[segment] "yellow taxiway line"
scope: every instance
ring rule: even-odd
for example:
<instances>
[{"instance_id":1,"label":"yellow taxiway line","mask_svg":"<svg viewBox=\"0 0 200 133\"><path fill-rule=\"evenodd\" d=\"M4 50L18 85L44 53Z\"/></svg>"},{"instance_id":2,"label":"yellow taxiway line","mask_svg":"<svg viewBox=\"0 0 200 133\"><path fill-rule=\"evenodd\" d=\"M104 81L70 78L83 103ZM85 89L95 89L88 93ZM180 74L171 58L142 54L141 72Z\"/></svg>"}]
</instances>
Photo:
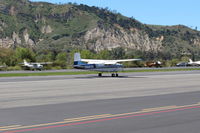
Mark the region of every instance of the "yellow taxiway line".
<instances>
[{"instance_id":1,"label":"yellow taxiway line","mask_svg":"<svg viewBox=\"0 0 200 133\"><path fill-rule=\"evenodd\" d=\"M0 127L0 131L2 129L12 128L19 127L22 125L8 125L10 126L6 126Z\"/></svg>"},{"instance_id":2,"label":"yellow taxiway line","mask_svg":"<svg viewBox=\"0 0 200 133\"><path fill-rule=\"evenodd\" d=\"M6 126L0 127L0 131L16 130L21 129L34 128L48 126L53 125L64 124L76 122L80 122L89 120L104 119L102 118L116 117L130 115L138 114L143 113L149 113L158 111L162 111L176 109L186 108L187 107L200 106L200 102L196 104L195 104L179 106L174 105L172 106L167 106L151 108L143 109L139 111L135 112L124 113L118 114L104 114L89 116L80 117L74 118L64 119L64 121L55 122L49 123L38 124L25 126L17 125Z\"/></svg>"},{"instance_id":3,"label":"yellow taxiway line","mask_svg":"<svg viewBox=\"0 0 200 133\"><path fill-rule=\"evenodd\" d=\"M113 115L109 114L103 114L101 115L87 116L83 117L73 118L68 119L64 119L64 121L49 123L39 124L27 126L19 126L21 125L14 127L15 126L11 127L13 126L7 126L7 128L1 128L0 126L0 131L14 130L18 129L31 128L46 126L60 124L69 123L82 121L91 120L95 119L106 118Z\"/></svg>"}]
</instances>

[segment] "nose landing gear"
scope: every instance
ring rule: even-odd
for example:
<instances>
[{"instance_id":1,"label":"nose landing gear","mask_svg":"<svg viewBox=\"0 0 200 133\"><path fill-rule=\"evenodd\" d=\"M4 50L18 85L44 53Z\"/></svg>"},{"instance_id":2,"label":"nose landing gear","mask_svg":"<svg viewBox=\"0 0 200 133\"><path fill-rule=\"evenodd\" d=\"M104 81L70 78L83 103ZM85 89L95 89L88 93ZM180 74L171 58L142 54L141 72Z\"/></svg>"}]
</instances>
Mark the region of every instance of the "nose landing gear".
<instances>
[{"instance_id":1,"label":"nose landing gear","mask_svg":"<svg viewBox=\"0 0 200 133\"><path fill-rule=\"evenodd\" d=\"M101 77L102 77L102 73L98 73L98 76Z\"/></svg>"},{"instance_id":2,"label":"nose landing gear","mask_svg":"<svg viewBox=\"0 0 200 133\"><path fill-rule=\"evenodd\" d=\"M116 73L112 73L111 76L114 77L118 77L119 76L118 73L114 74Z\"/></svg>"}]
</instances>

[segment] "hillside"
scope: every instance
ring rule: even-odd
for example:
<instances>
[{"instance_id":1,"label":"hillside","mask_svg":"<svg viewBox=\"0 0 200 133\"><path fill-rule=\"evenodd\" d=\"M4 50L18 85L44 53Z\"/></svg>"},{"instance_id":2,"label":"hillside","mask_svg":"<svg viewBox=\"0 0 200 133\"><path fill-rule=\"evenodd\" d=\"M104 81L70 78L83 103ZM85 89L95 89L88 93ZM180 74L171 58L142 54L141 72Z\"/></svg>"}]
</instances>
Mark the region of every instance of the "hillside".
<instances>
[{"instance_id":1,"label":"hillside","mask_svg":"<svg viewBox=\"0 0 200 133\"><path fill-rule=\"evenodd\" d=\"M41 53L48 50L57 52L64 51L69 51L73 49L87 49L96 52L98 52L106 49L109 50L120 47L128 51L140 51L145 56L151 58L158 56L164 59L170 59L174 57L179 57L185 54L188 55L200 55L200 32L182 25L172 26L166 26L146 25L132 18L125 17L119 13L112 12L107 9L102 9L95 7L90 7L86 5L81 5L67 4L61 5L39 2L31 2L27 0L0 0L0 47L15 48L19 46L34 48L37 52Z\"/></svg>"}]
</instances>

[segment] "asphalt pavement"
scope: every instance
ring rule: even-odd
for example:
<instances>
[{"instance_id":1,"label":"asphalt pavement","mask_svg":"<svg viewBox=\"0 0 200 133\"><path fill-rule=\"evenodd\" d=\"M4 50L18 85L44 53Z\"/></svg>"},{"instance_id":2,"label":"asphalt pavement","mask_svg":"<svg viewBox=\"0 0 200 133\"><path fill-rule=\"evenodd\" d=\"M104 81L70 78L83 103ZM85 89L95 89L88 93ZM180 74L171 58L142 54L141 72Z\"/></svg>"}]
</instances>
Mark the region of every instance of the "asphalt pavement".
<instances>
[{"instance_id":1,"label":"asphalt pavement","mask_svg":"<svg viewBox=\"0 0 200 133\"><path fill-rule=\"evenodd\" d=\"M195 133L199 132L200 118L200 84L199 79L200 75L199 71L185 72L167 72L145 73L123 73L118 78L107 75L103 77L98 77L94 75L55 76L39 77L0 78L0 132L5 133L20 133L24 132L31 133L112 133L184 133Z\"/></svg>"}]
</instances>

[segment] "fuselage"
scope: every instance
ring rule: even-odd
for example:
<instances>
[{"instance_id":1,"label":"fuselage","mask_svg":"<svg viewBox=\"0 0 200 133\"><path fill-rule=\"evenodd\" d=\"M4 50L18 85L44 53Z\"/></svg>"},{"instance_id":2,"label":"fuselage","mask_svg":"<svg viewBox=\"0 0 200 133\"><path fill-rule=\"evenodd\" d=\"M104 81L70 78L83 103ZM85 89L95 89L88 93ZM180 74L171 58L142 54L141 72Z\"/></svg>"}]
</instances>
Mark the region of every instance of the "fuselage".
<instances>
[{"instance_id":1,"label":"fuselage","mask_svg":"<svg viewBox=\"0 0 200 133\"><path fill-rule=\"evenodd\" d=\"M43 67L44 66L38 63L34 64L28 63L23 66L27 68L28 69L30 69L41 70Z\"/></svg>"},{"instance_id":2,"label":"fuselage","mask_svg":"<svg viewBox=\"0 0 200 133\"><path fill-rule=\"evenodd\" d=\"M88 64L84 62L79 61L75 61L74 64L74 68L79 69L84 69L93 71L106 72L113 72L122 71L123 69L123 65L118 63L114 64Z\"/></svg>"},{"instance_id":3,"label":"fuselage","mask_svg":"<svg viewBox=\"0 0 200 133\"><path fill-rule=\"evenodd\" d=\"M192 62L195 64L200 65L200 61L194 61L196 62Z\"/></svg>"},{"instance_id":4,"label":"fuselage","mask_svg":"<svg viewBox=\"0 0 200 133\"><path fill-rule=\"evenodd\" d=\"M187 64L192 65L200 66L200 61L196 61L194 62L190 62Z\"/></svg>"}]
</instances>

